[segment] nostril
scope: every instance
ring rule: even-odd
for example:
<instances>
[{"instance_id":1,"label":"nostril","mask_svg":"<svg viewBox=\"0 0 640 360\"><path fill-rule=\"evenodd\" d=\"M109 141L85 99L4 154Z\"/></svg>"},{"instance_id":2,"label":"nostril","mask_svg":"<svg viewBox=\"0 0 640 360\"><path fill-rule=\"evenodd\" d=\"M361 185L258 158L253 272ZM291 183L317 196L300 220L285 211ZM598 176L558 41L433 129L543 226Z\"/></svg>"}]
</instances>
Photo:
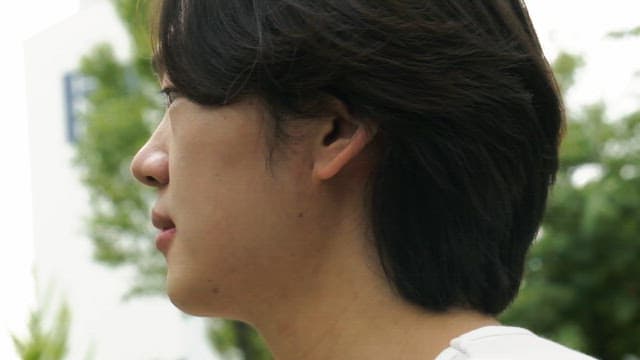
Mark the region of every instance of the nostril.
<instances>
[{"instance_id":1,"label":"nostril","mask_svg":"<svg viewBox=\"0 0 640 360\"><path fill-rule=\"evenodd\" d=\"M146 147L139 151L135 158L133 159L131 169L134 176L138 181L148 186L157 187L163 186L169 183L168 162L168 156L164 150Z\"/></svg>"}]
</instances>

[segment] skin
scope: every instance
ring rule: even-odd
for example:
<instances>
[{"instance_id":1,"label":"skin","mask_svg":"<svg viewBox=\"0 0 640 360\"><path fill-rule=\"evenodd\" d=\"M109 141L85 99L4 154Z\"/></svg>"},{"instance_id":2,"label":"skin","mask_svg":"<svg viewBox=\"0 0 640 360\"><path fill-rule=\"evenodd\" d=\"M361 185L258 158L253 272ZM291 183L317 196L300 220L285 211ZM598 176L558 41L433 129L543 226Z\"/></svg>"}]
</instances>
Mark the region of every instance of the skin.
<instances>
[{"instance_id":1,"label":"skin","mask_svg":"<svg viewBox=\"0 0 640 360\"><path fill-rule=\"evenodd\" d=\"M167 291L172 302L183 311L193 315L240 320L253 325L265 339L277 360L373 359L431 359L447 347L450 339L481 326L498 324L494 319L471 311L453 310L444 314L429 313L404 301L391 291L378 264L363 201L367 195L365 182L376 162L375 128L353 118L339 100L328 104L326 117L302 120L288 130L296 140L277 151L272 169L266 168L268 123L269 118L262 103L251 97L223 107L203 107L179 95L169 106L161 123L132 161L131 171L138 180L157 189L158 198L153 211L171 218L176 228L176 234L167 253ZM163 88L172 86L166 75L162 82Z\"/></svg>"}]
</instances>

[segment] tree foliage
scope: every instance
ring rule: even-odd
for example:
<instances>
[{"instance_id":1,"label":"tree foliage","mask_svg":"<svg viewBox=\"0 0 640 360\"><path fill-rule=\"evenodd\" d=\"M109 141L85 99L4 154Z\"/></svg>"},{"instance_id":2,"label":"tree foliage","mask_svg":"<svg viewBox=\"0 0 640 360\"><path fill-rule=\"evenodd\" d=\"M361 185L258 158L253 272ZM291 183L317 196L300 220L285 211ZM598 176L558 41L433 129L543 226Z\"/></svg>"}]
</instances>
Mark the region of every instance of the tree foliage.
<instances>
[{"instance_id":1,"label":"tree foliage","mask_svg":"<svg viewBox=\"0 0 640 360\"><path fill-rule=\"evenodd\" d=\"M525 281L519 297L502 319L507 322L523 325L538 333L603 359L622 359L628 355L640 355L640 264L640 243L636 240L640 231L640 124L640 110L614 122L607 119L604 104L598 103L569 114L568 130L561 149L561 165L545 217L541 233L528 258ZM554 67L563 88L570 89L576 68L583 63L576 57L564 53L557 60Z\"/></svg>"},{"instance_id":2,"label":"tree foliage","mask_svg":"<svg viewBox=\"0 0 640 360\"><path fill-rule=\"evenodd\" d=\"M561 165L540 236L528 258L526 276L520 296L502 318L504 322L526 326L541 334L604 359L620 359L626 354L640 354L640 261L640 243L636 239L640 231L640 118L640 111L614 122L606 120L604 104L597 104L570 114L567 133L561 151ZM135 182L129 174L129 163L136 150L142 145L161 116L162 106L157 91L157 82L150 69L149 0L111 0L131 36L133 56L129 59L117 59L109 45L99 45L81 61L81 72L95 81L96 89L90 96L88 109L82 116L86 131L78 141L76 161L91 196L92 213L89 222L90 235L95 247L95 257L99 262L112 266L130 266L138 275L129 295L156 294L164 291L165 264L152 243L153 234L149 224L149 211L154 193ZM230 321L215 321L210 328L209 338L217 351L230 356L237 351L246 359L258 360L271 358L260 336L246 324ZM571 91L576 69L583 63L579 57L564 54L558 57L554 68L563 91ZM580 184L575 180L589 168L595 175L587 184ZM637 29L610 35L619 38L635 35Z\"/></svg>"},{"instance_id":3,"label":"tree foliage","mask_svg":"<svg viewBox=\"0 0 640 360\"><path fill-rule=\"evenodd\" d=\"M608 35L611 38L618 39L636 36L640 36L640 26L627 30L610 32Z\"/></svg>"}]
</instances>

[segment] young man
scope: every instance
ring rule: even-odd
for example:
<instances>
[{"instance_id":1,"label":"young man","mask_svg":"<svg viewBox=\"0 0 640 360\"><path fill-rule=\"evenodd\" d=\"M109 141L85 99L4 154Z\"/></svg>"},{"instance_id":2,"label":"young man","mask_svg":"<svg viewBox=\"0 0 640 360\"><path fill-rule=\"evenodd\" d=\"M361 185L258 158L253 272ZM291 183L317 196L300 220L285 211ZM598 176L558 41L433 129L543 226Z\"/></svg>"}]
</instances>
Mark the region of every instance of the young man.
<instances>
[{"instance_id":1,"label":"young man","mask_svg":"<svg viewBox=\"0 0 640 360\"><path fill-rule=\"evenodd\" d=\"M132 171L141 182L159 189L152 222L161 230L156 243L168 260L168 295L179 308L190 314L241 320L254 326L263 335L277 360L348 359L585 359L589 358L522 329L502 326L494 319L516 296L522 276L525 255L539 227L549 188L556 172L563 119L558 91L523 4L519 1L405 0L164 0L160 12L155 64L168 100L166 116L132 163Z\"/></svg>"}]
</instances>

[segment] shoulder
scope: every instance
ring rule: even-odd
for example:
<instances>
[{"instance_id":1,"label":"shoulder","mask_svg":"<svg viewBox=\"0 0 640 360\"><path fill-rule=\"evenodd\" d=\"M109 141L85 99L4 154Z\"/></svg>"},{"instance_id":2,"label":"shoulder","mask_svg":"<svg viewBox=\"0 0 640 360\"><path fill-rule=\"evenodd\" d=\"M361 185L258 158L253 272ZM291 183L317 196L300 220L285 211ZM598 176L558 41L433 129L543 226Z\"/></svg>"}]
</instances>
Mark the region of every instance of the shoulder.
<instances>
[{"instance_id":1,"label":"shoulder","mask_svg":"<svg viewBox=\"0 0 640 360\"><path fill-rule=\"evenodd\" d=\"M452 340L449 347L436 358L436 360L529 360L538 359L585 360L596 360L591 357L539 336L526 329L516 327L500 326L487 326L462 335Z\"/></svg>"}]
</instances>

